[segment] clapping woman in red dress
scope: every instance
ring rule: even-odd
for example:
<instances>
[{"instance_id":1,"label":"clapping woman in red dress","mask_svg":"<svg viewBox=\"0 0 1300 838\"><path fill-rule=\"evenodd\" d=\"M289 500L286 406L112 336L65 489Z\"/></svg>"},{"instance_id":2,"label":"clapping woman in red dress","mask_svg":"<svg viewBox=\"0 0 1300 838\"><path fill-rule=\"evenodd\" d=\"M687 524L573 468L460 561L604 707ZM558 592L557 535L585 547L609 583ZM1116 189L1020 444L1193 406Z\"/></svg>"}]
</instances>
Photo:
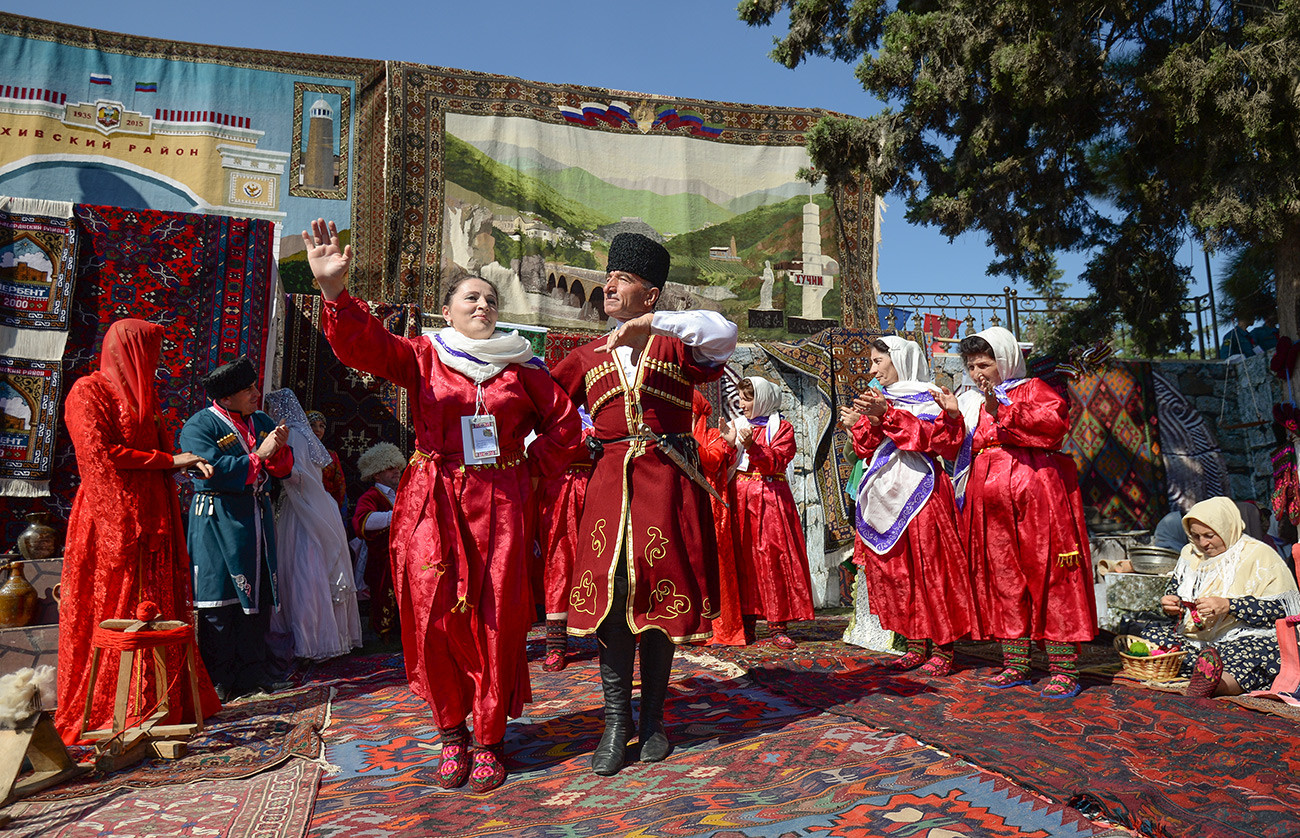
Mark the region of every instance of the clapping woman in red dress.
<instances>
[{"instance_id":1,"label":"clapping woman in red dress","mask_svg":"<svg viewBox=\"0 0 1300 838\"><path fill-rule=\"evenodd\" d=\"M955 458L962 442L963 424L954 395L933 385L924 354L917 343L892 336L876 339L871 350L873 373L884 389L879 395L870 390L855 399L854 406L863 416L851 429L856 454L866 465L856 500L854 561L865 570L870 608L884 627L907 638L908 652L893 665L903 670L921 666L923 674L941 677L951 673L954 642L971 633L977 624L970 582L970 565L959 533L951 481L935 457Z\"/></svg>"}]
</instances>

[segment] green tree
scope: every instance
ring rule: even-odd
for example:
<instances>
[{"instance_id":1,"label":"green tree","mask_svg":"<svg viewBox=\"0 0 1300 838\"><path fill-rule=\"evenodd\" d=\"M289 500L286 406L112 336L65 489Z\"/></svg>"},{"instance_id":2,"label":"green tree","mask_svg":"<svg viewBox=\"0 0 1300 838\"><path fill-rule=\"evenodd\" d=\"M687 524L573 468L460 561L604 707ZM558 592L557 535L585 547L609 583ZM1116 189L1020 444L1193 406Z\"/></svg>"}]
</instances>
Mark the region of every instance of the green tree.
<instances>
[{"instance_id":1,"label":"green tree","mask_svg":"<svg viewBox=\"0 0 1300 838\"><path fill-rule=\"evenodd\" d=\"M1177 303L1187 292L1188 271L1176 262L1188 230L1211 251L1258 244L1269 249L1276 274L1282 332L1297 336L1296 298L1300 295L1300 117L1300 1L1181 0L742 0L739 16L752 25L767 25L788 9L788 27L771 56L791 69L813 54L856 63L856 78L887 107L870 119L824 119L808 135L812 164L832 183L865 173L879 193L903 192L910 222L936 226L951 238L970 230L982 230L996 254L989 271L1024 280L1039 291L1048 287L1053 253L1091 252L1084 275L1097 305L1085 314L1097 331L1120 318L1132 326L1139 351L1154 353L1189 344L1190 332Z\"/></svg>"}]
</instances>

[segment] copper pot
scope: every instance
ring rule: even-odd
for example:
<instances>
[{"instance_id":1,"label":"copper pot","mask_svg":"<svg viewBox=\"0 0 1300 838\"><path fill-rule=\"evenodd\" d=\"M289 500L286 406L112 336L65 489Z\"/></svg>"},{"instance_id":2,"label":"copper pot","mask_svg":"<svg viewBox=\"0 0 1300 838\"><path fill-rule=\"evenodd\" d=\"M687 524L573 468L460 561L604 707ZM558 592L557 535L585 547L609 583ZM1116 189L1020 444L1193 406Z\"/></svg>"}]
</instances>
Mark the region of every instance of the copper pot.
<instances>
[{"instance_id":1,"label":"copper pot","mask_svg":"<svg viewBox=\"0 0 1300 838\"><path fill-rule=\"evenodd\" d=\"M9 578L0 588L0 628L14 628L29 625L36 616L39 600L38 591L26 580L23 570L23 562L19 560L11 560L8 565Z\"/></svg>"}]
</instances>

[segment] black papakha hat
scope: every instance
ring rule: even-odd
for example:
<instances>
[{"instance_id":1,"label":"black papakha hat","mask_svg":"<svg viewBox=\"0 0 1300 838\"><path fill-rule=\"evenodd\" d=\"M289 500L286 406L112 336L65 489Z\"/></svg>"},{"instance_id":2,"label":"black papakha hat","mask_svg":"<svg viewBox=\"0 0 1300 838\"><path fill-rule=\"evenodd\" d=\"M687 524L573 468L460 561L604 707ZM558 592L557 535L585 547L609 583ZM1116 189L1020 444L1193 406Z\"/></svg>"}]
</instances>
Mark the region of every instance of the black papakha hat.
<instances>
[{"instance_id":1,"label":"black papakha hat","mask_svg":"<svg viewBox=\"0 0 1300 838\"><path fill-rule=\"evenodd\" d=\"M667 280L670 264L670 254L663 245L644 235L637 233L624 232L615 236L610 247L606 272L622 271L636 275L657 288L663 289Z\"/></svg>"},{"instance_id":2,"label":"black papakha hat","mask_svg":"<svg viewBox=\"0 0 1300 838\"><path fill-rule=\"evenodd\" d=\"M209 397L215 400L228 397L244 389L257 383L257 372L251 360L246 355L213 369L201 380Z\"/></svg>"}]
</instances>

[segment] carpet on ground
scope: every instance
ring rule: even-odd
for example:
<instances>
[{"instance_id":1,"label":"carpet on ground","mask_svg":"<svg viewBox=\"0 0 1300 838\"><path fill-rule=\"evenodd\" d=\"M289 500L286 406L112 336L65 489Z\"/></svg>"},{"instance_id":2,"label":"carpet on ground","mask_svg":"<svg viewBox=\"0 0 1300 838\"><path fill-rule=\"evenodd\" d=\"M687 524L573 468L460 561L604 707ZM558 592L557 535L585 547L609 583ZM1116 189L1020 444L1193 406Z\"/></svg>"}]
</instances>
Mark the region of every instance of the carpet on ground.
<instances>
[{"instance_id":1,"label":"carpet on ground","mask_svg":"<svg viewBox=\"0 0 1300 838\"><path fill-rule=\"evenodd\" d=\"M537 631L529 642L534 701L507 728L506 751L511 773L502 787L484 795L434 786L439 746L428 706L409 692L400 666L338 683L331 724L326 734L326 757L339 771L323 778L309 836L361 835L377 838L442 835L585 836L592 835L755 836L766 835L1095 836L1127 834L1098 825L1067 806L1049 802L971 764L922 746L909 736L872 730L806 706L730 674L734 667L692 652L676 658L666 714L676 748L666 761L655 765L631 763L613 778L599 778L590 771L590 755L601 733L600 684L593 639L570 638L570 667L556 674L540 670L544 641Z\"/></svg>"},{"instance_id":2,"label":"carpet on ground","mask_svg":"<svg viewBox=\"0 0 1300 838\"><path fill-rule=\"evenodd\" d=\"M91 796L42 802L20 801L6 810L15 819L2 831L13 838L214 838L298 838L305 834L323 767L318 761L293 760L251 777L198 779L186 783L139 789L120 786Z\"/></svg>"},{"instance_id":3,"label":"carpet on ground","mask_svg":"<svg viewBox=\"0 0 1300 838\"><path fill-rule=\"evenodd\" d=\"M188 755L176 760L149 760L111 774L99 775L92 773L35 795L27 800L48 802L87 797L100 797L110 792L180 786L204 780L237 780L258 774L294 758L316 760L321 754L321 734L329 715L329 687L313 684L292 691L270 696L262 695L229 704L187 743ZM89 749L77 748L84 755Z\"/></svg>"},{"instance_id":4,"label":"carpet on ground","mask_svg":"<svg viewBox=\"0 0 1300 838\"><path fill-rule=\"evenodd\" d=\"M356 467L357 458L368 448L381 441L393 443L406 455L413 453L414 433L411 423L406 390L380 378L350 369L339 362L323 333L323 299L317 295L290 294L286 308L282 384L294 390L305 410L319 410L327 417L326 446L338 451L348 486L348 497L354 500L371 485L361 482ZM421 314L418 306L369 302L371 313L382 321L388 332L405 337L418 336L421 332Z\"/></svg>"},{"instance_id":5,"label":"carpet on ground","mask_svg":"<svg viewBox=\"0 0 1300 838\"><path fill-rule=\"evenodd\" d=\"M906 733L1005 776L1052 799L1154 836L1183 836L1275 838L1297 834L1300 789L1293 780L1300 769L1300 734L1290 720L1249 711L1222 700L1199 700L1087 679L1082 694L1069 701L1049 701L1036 695L1042 684L997 691L981 686L990 667L966 668L958 657L959 669L948 679L935 679L870 664L851 669L774 661L749 671L755 681L806 705L850 718L869 726Z\"/></svg>"}]
</instances>

